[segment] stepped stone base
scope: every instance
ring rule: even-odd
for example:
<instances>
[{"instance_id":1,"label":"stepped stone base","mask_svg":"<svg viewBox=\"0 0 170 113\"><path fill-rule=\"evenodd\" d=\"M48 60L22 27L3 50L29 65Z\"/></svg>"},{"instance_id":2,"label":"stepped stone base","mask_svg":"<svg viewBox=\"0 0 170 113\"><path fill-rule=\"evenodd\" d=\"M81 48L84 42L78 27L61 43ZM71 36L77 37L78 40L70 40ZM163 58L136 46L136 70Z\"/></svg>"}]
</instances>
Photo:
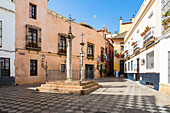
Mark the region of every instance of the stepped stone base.
<instances>
[{"instance_id":1,"label":"stepped stone base","mask_svg":"<svg viewBox=\"0 0 170 113\"><path fill-rule=\"evenodd\" d=\"M102 86L97 83L93 81L83 81L81 84L80 81L55 81L53 82L46 82L46 84L42 84L41 86L36 88L38 90L36 91L45 92L55 93L70 94L77 94L82 95L87 94L92 92Z\"/></svg>"}]
</instances>

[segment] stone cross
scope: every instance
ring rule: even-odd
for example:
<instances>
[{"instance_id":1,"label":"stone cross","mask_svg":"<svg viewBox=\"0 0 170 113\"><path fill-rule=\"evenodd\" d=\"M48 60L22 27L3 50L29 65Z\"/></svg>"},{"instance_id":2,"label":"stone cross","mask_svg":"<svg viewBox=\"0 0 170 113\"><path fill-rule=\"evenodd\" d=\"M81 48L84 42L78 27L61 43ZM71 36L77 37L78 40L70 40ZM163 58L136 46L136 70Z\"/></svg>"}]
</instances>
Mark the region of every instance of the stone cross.
<instances>
[{"instance_id":1,"label":"stone cross","mask_svg":"<svg viewBox=\"0 0 170 113\"><path fill-rule=\"evenodd\" d=\"M70 19L65 21L68 22L69 22L69 32L67 36L65 37L68 39L67 54L67 81L71 81L72 77L72 41L75 37L76 36L72 35L71 26L71 22L75 20L76 19L72 19L70 14L69 18Z\"/></svg>"},{"instance_id":2,"label":"stone cross","mask_svg":"<svg viewBox=\"0 0 170 113\"><path fill-rule=\"evenodd\" d=\"M66 20L66 22L69 22L69 33L72 33L71 28L72 30L71 26L71 22L75 21L75 19L72 19L71 15L69 15L69 20Z\"/></svg>"}]
</instances>

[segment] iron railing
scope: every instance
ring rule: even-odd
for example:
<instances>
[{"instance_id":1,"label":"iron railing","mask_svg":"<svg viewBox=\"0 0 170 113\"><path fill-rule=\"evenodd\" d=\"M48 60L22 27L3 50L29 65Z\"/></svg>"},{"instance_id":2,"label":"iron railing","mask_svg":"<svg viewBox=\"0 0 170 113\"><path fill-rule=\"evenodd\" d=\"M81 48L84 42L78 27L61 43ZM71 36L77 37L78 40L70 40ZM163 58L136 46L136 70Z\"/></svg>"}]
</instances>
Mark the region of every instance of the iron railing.
<instances>
[{"instance_id":1,"label":"iron railing","mask_svg":"<svg viewBox=\"0 0 170 113\"><path fill-rule=\"evenodd\" d=\"M154 27L151 27L149 30L149 32L148 30L144 36L143 40L144 42L142 43L146 46L144 47L147 47L154 43L155 42L150 40L156 39L155 38L154 34L155 32Z\"/></svg>"}]
</instances>

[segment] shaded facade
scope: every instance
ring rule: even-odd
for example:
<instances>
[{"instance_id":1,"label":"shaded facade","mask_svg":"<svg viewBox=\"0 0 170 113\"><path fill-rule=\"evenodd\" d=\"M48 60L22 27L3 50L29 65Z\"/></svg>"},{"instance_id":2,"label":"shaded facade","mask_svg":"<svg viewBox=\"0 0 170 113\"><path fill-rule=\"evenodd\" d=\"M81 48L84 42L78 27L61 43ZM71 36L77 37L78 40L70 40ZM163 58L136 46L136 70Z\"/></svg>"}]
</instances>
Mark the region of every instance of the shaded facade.
<instances>
[{"instance_id":1,"label":"shaded facade","mask_svg":"<svg viewBox=\"0 0 170 113\"><path fill-rule=\"evenodd\" d=\"M104 25L103 28L99 30L96 31L105 39L105 52L104 59L103 59L105 62L105 69L107 70L107 74L106 72L105 76L113 76L113 72L114 62L113 64L114 60L114 56L113 58L114 54L114 50L113 41L112 42L111 37L108 37L108 32L106 28L105 27Z\"/></svg>"},{"instance_id":2,"label":"shaded facade","mask_svg":"<svg viewBox=\"0 0 170 113\"><path fill-rule=\"evenodd\" d=\"M14 63L15 59L15 4L10 0L1 0L0 3L0 86L9 85L13 85L14 83L15 71L15 67Z\"/></svg>"},{"instance_id":3,"label":"shaded facade","mask_svg":"<svg viewBox=\"0 0 170 113\"><path fill-rule=\"evenodd\" d=\"M41 2L38 0L18 0L15 1L16 9L16 58L15 63L16 69L15 80L16 80L15 84L26 84L41 83L46 81L46 78L50 81L66 79L66 72L67 42L66 35L69 30L69 23L65 22L68 19L48 9L47 8L47 0L42 0ZM85 34L84 37L85 47L84 45L85 57L84 63L85 79L91 79L95 78L100 77L99 71L97 68L98 63L97 62L97 57L102 55L101 53L105 47L105 41L95 30L85 27L74 22L72 22L72 32L75 37L73 40L72 49L72 79L80 79L80 53L81 45L80 47L81 37L81 33ZM47 61L48 69L47 78L45 71L42 67L42 61L41 56L43 53L45 56L45 61Z\"/></svg>"}]
</instances>

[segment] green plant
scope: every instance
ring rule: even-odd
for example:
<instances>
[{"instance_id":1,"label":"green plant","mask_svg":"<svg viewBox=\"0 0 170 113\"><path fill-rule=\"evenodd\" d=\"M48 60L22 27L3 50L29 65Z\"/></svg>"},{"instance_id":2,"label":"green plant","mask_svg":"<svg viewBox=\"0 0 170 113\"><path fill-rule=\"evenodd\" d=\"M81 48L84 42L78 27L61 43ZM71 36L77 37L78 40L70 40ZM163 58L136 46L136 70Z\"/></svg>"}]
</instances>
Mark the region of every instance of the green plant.
<instances>
[{"instance_id":1,"label":"green plant","mask_svg":"<svg viewBox=\"0 0 170 113\"><path fill-rule=\"evenodd\" d=\"M103 73L103 69L98 70Z\"/></svg>"},{"instance_id":2,"label":"green plant","mask_svg":"<svg viewBox=\"0 0 170 113\"><path fill-rule=\"evenodd\" d=\"M103 69L103 73L107 74L105 73L107 73L107 69Z\"/></svg>"},{"instance_id":3,"label":"green plant","mask_svg":"<svg viewBox=\"0 0 170 113\"><path fill-rule=\"evenodd\" d=\"M83 26L87 27L91 29L93 29L93 27L89 25L85 24L80 24Z\"/></svg>"},{"instance_id":4,"label":"green plant","mask_svg":"<svg viewBox=\"0 0 170 113\"><path fill-rule=\"evenodd\" d=\"M167 25L170 21L170 17L168 18L164 18L166 19L162 20L162 25Z\"/></svg>"},{"instance_id":5,"label":"green plant","mask_svg":"<svg viewBox=\"0 0 170 113\"><path fill-rule=\"evenodd\" d=\"M168 11L167 12L167 16L170 16L170 10Z\"/></svg>"}]
</instances>

